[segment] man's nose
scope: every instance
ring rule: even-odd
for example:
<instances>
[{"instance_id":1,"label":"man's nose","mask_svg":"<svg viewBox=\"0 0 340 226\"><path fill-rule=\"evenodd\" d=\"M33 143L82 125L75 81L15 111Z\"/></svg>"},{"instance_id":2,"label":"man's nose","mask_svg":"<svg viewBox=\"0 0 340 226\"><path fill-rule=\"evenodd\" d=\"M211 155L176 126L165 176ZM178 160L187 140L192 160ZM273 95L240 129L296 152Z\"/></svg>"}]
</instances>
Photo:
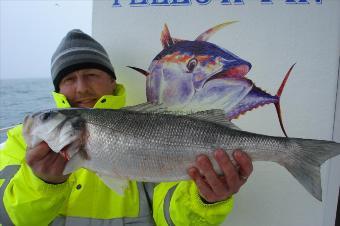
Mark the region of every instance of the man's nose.
<instances>
[{"instance_id":1,"label":"man's nose","mask_svg":"<svg viewBox=\"0 0 340 226\"><path fill-rule=\"evenodd\" d=\"M76 88L78 93L86 93L88 90L89 89L88 84L86 80L80 76L79 77L77 80L77 84Z\"/></svg>"}]
</instances>

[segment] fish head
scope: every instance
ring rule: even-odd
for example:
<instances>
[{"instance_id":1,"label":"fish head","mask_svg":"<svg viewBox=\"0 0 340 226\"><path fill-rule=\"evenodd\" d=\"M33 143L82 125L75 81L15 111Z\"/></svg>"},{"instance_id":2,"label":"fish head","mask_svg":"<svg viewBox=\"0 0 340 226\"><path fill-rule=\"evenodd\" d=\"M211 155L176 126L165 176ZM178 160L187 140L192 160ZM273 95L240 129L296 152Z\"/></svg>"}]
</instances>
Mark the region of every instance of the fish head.
<instances>
[{"instance_id":1,"label":"fish head","mask_svg":"<svg viewBox=\"0 0 340 226\"><path fill-rule=\"evenodd\" d=\"M85 122L80 115L76 113L77 111L64 110L56 109L51 109L53 110L42 111L26 116L24 120L23 127L23 135L28 147L33 147L40 143L40 142L45 141L52 150L57 153L67 146L72 148L74 153L78 150L84 142L84 135L86 130L85 126Z\"/></svg>"},{"instance_id":2,"label":"fish head","mask_svg":"<svg viewBox=\"0 0 340 226\"><path fill-rule=\"evenodd\" d=\"M204 97L201 93L207 93L207 88L210 94L206 98L214 96L216 102L224 95L227 89L228 92L236 91L238 96L240 96L239 90L249 91L250 85L246 80L242 83L241 79L247 74L251 67L250 63L240 58L234 54L214 44L204 41L180 41L166 48L157 55L153 60L148 70L149 74L147 78L146 88L147 98L149 102L163 103L169 106L183 106L190 103L199 97ZM238 80L242 88L235 86L235 80Z\"/></svg>"}]
</instances>

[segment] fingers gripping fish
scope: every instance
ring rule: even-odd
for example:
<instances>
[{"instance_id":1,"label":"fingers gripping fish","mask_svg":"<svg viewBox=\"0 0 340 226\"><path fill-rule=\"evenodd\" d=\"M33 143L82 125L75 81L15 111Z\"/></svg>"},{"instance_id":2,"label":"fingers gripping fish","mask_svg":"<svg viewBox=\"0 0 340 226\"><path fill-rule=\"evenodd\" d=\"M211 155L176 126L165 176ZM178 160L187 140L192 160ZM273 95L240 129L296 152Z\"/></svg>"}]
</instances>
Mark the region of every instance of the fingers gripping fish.
<instances>
[{"instance_id":1,"label":"fingers gripping fish","mask_svg":"<svg viewBox=\"0 0 340 226\"><path fill-rule=\"evenodd\" d=\"M328 141L266 136L242 131L225 119L224 110L211 110L184 115L177 115L167 111L159 105L152 105L148 103L119 110L93 109L54 109L36 113L25 118L23 129L23 134L28 146L33 147L43 140L47 143L52 150L58 153L62 152L69 158L64 173L67 174L83 167L98 173L109 187L114 188L117 192L122 193L127 180L154 182L189 180L187 170L195 164L196 157L201 154L207 155L213 163L215 170L219 171L218 165L213 157L213 152L218 148L222 148L230 155L236 149L241 149L248 153L253 161L272 161L284 166L316 199L321 200L320 165L328 159L340 154L340 144ZM114 186L110 177L121 182L120 186Z\"/></svg>"},{"instance_id":2,"label":"fingers gripping fish","mask_svg":"<svg viewBox=\"0 0 340 226\"><path fill-rule=\"evenodd\" d=\"M227 119L231 120L248 111L266 104L275 104L281 128L285 135L287 135L283 126L280 110L280 97L286 82L294 65L290 69L287 73L277 94L273 96L259 88L249 79L245 77L252 65L229 51L207 41L217 31L234 22L234 21L220 24L208 30L200 35L193 41L182 40L171 37L168 27L165 25L161 35L161 41L164 49L153 59L149 67L148 71L135 67L130 67L146 76L146 93L148 102L164 104L173 110L190 111L201 111L215 108L224 110Z\"/></svg>"}]
</instances>

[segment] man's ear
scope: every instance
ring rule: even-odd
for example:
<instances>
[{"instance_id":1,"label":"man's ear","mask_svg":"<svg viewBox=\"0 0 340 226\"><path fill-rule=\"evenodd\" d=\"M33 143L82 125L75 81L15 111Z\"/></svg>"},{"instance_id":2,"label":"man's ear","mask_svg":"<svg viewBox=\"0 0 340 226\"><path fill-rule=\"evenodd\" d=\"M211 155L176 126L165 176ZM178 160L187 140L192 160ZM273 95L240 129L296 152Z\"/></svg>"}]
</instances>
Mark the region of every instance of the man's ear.
<instances>
[{"instance_id":1,"label":"man's ear","mask_svg":"<svg viewBox=\"0 0 340 226\"><path fill-rule=\"evenodd\" d=\"M116 87L116 80L115 79L111 77L111 83L113 86L113 91L115 91Z\"/></svg>"},{"instance_id":2,"label":"man's ear","mask_svg":"<svg viewBox=\"0 0 340 226\"><path fill-rule=\"evenodd\" d=\"M111 78L111 84L112 82L115 86L116 84L116 80L113 78Z\"/></svg>"}]
</instances>

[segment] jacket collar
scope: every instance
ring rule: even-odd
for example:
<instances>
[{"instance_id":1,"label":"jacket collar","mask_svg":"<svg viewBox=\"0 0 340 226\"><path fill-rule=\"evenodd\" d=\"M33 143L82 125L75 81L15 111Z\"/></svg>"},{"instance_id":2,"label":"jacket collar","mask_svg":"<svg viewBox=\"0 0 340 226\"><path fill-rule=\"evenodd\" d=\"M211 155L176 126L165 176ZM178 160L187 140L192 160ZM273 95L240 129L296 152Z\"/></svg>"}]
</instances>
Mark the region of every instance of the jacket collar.
<instances>
[{"instance_id":1,"label":"jacket collar","mask_svg":"<svg viewBox=\"0 0 340 226\"><path fill-rule=\"evenodd\" d=\"M113 95L105 95L100 98L94 106L94 108L111 109L119 109L125 106L126 100L126 98L125 87L121 84L116 83L116 88ZM56 104L57 108L70 108L71 106L68 101L66 97L63 94L55 92L52 92L53 97Z\"/></svg>"}]
</instances>

